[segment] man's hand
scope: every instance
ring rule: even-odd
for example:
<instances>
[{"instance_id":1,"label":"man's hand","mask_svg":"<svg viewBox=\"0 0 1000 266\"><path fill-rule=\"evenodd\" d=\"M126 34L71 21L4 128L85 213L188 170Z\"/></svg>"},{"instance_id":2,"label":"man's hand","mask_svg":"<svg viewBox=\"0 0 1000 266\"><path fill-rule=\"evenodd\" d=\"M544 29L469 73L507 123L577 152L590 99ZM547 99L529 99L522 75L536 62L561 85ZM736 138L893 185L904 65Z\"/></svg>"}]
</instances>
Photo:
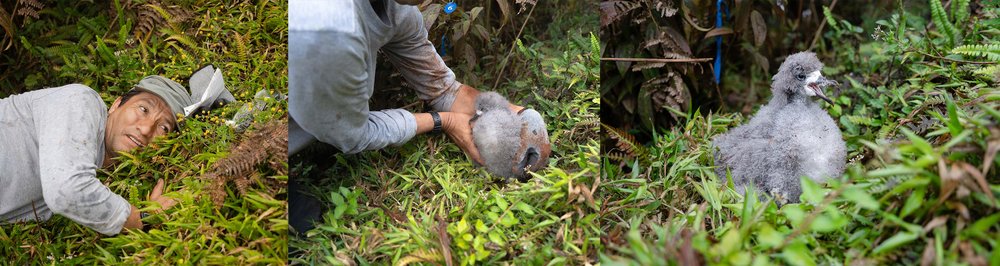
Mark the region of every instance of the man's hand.
<instances>
[{"instance_id":1,"label":"man's hand","mask_svg":"<svg viewBox=\"0 0 1000 266\"><path fill-rule=\"evenodd\" d=\"M154 201L160 204L161 208L156 212L161 212L164 210L168 209L176 204L176 201L173 199L168 197L162 196L165 184L163 179L159 179L150 194L148 198L149 201Z\"/></svg>"},{"instance_id":2,"label":"man's hand","mask_svg":"<svg viewBox=\"0 0 1000 266\"><path fill-rule=\"evenodd\" d=\"M148 197L148 201L154 201L160 204L160 209L154 210L157 212L161 212L171 207L176 204L175 200L168 197L162 196L165 185L163 179L159 179ZM136 206L131 206L131 212L124 225L123 224L122 232L126 232L126 229L141 229L143 226L141 218L141 212Z\"/></svg>"},{"instance_id":3,"label":"man's hand","mask_svg":"<svg viewBox=\"0 0 1000 266\"><path fill-rule=\"evenodd\" d=\"M455 144L459 146L462 151L469 155L472 160L480 165L484 164L479 152L472 138L472 128L470 122L472 116L464 113L448 112L440 113L442 120L442 130Z\"/></svg>"},{"instance_id":4,"label":"man's hand","mask_svg":"<svg viewBox=\"0 0 1000 266\"><path fill-rule=\"evenodd\" d=\"M471 115L475 115L475 102L480 92L475 88L462 84L456 95L456 99L453 103L450 111ZM524 107L509 103L508 107L512 112L517 113L524 109Z\"/></svg>"}]
</instances>

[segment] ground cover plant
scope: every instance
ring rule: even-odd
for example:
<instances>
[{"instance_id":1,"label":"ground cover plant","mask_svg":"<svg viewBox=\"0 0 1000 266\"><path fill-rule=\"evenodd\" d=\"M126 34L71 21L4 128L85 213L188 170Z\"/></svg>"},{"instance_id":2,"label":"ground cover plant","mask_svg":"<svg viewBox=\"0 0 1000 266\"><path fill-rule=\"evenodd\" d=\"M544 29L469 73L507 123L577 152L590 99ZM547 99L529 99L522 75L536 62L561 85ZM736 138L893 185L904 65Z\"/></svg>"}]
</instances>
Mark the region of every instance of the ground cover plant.
<instances>
[{"instance_id":1,"label":"ground cover plant","mask_svg":"<svg viewBox=\"0 0 1000 266\"><path fill-rule=\"evenodd\" d=\"M921 3L881 1L843 7L829 1L797 10L813 10L818 23L794 20L772 15L758 22L769 28L818 24L818 41L751 28L732 36L755 36L763 32L769 42L780 43L782 52L812 49L827 66L823 74L841 81L840 93L822 106L837 120L848 146L848 169L844 175L821 185L802 178L802 203L778 206L771 200L758 200L753 190L744 198L725 177L715 175L710 143L713 137L747 121L753 110L744 107L746 97L764 91L779 62L772 61L769 67L758 67L751 56L727 64L756 66L752 68L726 68L722 86L691 86L693 93L715 94L714 100L692 104L677 114L672 123L653 124L654 130L629 121L616 121L614 125L604 125L603 139L611 145L601 152L609 157L602 162L603 183L597 196L609 202L599 218L606 248L600 259L606 265L769 264L811 265L822 264L845 265L899 264L908 265L1000 265L1000 215L996 198L1000 192L997 152L1000 148L998 65L1000 60L997 1L926 1ZM772 4L752 3L753 12L769 13L778 11ZM681 9L677 1L622 1L644 5L661 2ZM755 40L725 39L753 49ZM601 88L616 95L635 87ZM856 10L877 10L864 18ZM686 16L707 11L695 9ZM766 95L751 105L764 103Z\"/></svg>"},{"instance_id":2,"label":"ground cover plant","mask_svg":"<svg viewBox=\"0 0 1000 266\"><path fill-rule=\"evenodd\" d=\"M151 216L148 230L106 237L60 216L45 222L0 225L0 258L11 264L54 262L69 264L248 264L252 263L285 264L287 257L286 181L288 167L283 154L263 147L288 147L280 132L287 132L286 102L280 98L254 101L255 92L287 93L287 1L104 1L97 3L74 1L45 2L25 0L0 3L0 21L5 32L0 55L0 97L31 90L82 82L98 91L106 103L110 103L146 75L162 75L184 84L191 73L207 63L223 69L227 87L238 101L209 112L183 119L179 131L153 142L147 147L121 156L115 167L98 171L98 178L134 205L149 210L152 203L144 201L158 178L168 182L165 195L178 199L178 204L165 212ZM249 129L240 132L224 123L242 108L255 109ZM245 141L261 149L247 150Z\"/></svg>"},{"instance_id":3,"label":"ground cover plant","mask_svg":"<svg viewBox=\"0 0 1000 266\"><path fill-rule=\"evenodd\" d=\"M318 226L290 243L290 262L303 264L322 263L356 265L379 264L433 264L456 265L508 263L518 265L595 263L602 248L599 240L602 233L596 218L605 201L594 196L600 183L597 135L597 91L599 44L594 32L597 27L593 4L582 1L501 1L456 1L459 9L451 14L439 13L444 1L433 1L421 7L430 26L430 38L438 47L443 36L447 39L444 59L455 72L459 80L481 90L495 90L517 103L538 110L547 122L553 152L546 169L532 174L531 181L506 183L473 166L459 149L443 135L418 136L403 146L351 155L338 154L312 157L308 161L290 157L291 178L311 177L311 190L328 208ZM376 95L410 93L402 96L385 97L391 104L376 102L371 105L397 108L403 106L419 112L422 105L402 81L393 80L376 89ZM379 69L391 79L394 75L391 68Z\"/></svg>"}]
</instances>

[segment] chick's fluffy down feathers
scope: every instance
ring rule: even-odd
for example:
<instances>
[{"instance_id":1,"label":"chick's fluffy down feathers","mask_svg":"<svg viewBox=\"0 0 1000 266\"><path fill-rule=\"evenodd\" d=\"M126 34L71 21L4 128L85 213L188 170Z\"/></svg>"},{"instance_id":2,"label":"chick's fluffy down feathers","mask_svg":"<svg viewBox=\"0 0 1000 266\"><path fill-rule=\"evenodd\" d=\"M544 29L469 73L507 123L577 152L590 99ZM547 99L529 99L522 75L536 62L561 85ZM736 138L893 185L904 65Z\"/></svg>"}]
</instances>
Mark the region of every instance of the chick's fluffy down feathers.
<instances>
[{"instance_id":1,"label":"chick's fluffy down feathers","mask_svg":"<svg viewBox=\"0 0 1000 266\"><path fill-rule=\"evenodd\" d=\"M811 53L798 53L787 58L774 78L772 101L760 109L749 122L714 138L712 143L717 175L724 178L728 171L738 192L743 193L746 186L754 186L759 196L773 196L778 203L798 203L801 192L800 177L805 176L817 182L823 182L829 178L838 177L843 173L846 158L846 147L838 126L825 110L808 95L802 95L798 89L804 85L795 78L795 70L807 73L822 70L822 63Z\"/></svg>"},{"instance_id":2,"label":"chick's fluffy down feathers","mask_svg":"<svg viewBox=\"0 0 1000 266\"><path fill-rule=\"evenodd\" d=\"M507 178L516 178L524 181L527 176L525 169L535 171L540 170L547 158L549 152L547 131L540 114L533 110L525 109L519 114L510 110L508 101L502 96L494 92L483 92L477 97L476 106L476 116L473 120L473 140L485 164L487 171L495 175Z\"/></svg>"}]
</instances>

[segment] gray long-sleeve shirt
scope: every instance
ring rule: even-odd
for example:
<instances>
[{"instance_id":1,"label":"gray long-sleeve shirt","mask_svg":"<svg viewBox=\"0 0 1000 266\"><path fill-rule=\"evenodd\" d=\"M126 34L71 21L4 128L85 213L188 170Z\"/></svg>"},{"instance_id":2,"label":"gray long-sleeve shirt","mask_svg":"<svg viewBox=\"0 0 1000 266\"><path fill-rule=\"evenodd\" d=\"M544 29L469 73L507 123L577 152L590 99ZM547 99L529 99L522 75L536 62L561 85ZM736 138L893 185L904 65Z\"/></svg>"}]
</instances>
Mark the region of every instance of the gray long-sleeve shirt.
<instances>
[{"instance_id":1,"label":"gray long-sleeve shirt","mask_svg":"<svg viewBox=\"0 0 1000 266\"><path fill-rule=\"evenodd\" d=\"M411 139L416 134L416 120L412 113L402 109L374 111L369 110L368 102L373 93L377 54L379 48L417 91L420 99L428 101L436 111L449 111L461 84L456 81L454 73L444 63L428 40L421 13L415 6L400 5L391 0L347 0L331 1L291 0L289 6L289 113L302 128L320 141L330 144L347 153L380 149L390 145L399 145Z\"/></svg>"},{"instance_id":2,"label":"gray long-sleeve shirt","mask_svg":"<svg viewBox=\"0 0 1000 266\"><path fill-rule=\"evenodd\" d=\"M60 87L33 91L0 99L0 223L7 222L46 220L54 213L62 215L80 224L106 235L114 235L120 232L131 211L131 205L122 197L114 193L96 178L96 171L102 164L105 149L104 137L107 108L97 93L86 85L73 84Z\"/></svg>"}]
</instances>

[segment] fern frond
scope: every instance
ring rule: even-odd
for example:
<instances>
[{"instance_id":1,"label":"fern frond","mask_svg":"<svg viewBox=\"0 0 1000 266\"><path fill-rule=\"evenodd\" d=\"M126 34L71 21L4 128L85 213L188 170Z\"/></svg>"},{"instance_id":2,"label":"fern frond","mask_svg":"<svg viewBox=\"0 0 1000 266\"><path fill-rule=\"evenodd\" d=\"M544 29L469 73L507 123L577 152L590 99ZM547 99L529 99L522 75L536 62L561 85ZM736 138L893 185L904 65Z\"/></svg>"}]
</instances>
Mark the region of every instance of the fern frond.
<instances>
[{"instance_id":1,"label":"fern frond","mask_svg":"<svg viewBox=\"0 0 1000 266\"><path fill-rule=\"evenodd\" d=\"M823 10L824 14L827 24L831 26L835 31L841 31L841 29L833 16L831 11L828 6L823 6Z\"/></svg>"},{"instance_id":2,"label":"fern frond","mask_svg":"<svg viewBox=\"0 0 1000 266\"><path fill-rule=\"evenodd\" d=\"M935 24L941 32L943 34L948 38L949 44L953 46L957 43L958 35L958 31L948 18L942 5L940 0L931 0L929 5L931 10L932 18Z\"/></svg>"},{"instance_id":3,"label":"fern frond","mask_svg":"<svg viewBox=\"0 0 1000 266\"><path fill-rule=\"evenodd\" d=\"M611 24L625 16L629 12L642 6L637 2L625 1L606 1L600 3L600 19L601 27L605 27Z\"/></svg>"},{"instance_id":4,"label":"fern frond","mask_svg":"<svg viewBox=\"0 0 1000 266\"><path fill-rule=\"evenodd\" d=\"M283 118L262 125L255 131L245 133L245 137L233 147L225 157L220 159L213 164L210 172L204 176L208 179L214 181L208 192L216 206L220 206L224 203L226 183L233 181L241 195L245 193L252 180L260 176L254 171L261 165L266 165L279 174L287 174L287 164L277 163L275 162L287 162L287 120Z\"/></svg>"},{"instance_id":5,"label":"fern frond","mask_svg":"<svg viewBox=\"0 0 1000 266\"><path fill-rule=\"evenodd\" d=\"M960 54L975 57L984 57L991 61L1000 61L1000 44L995 43L991 44L980 44L964 45L953 48L951 52L955 54Z\"/></svg>"},{"instance_id":6,"label":"fern frond","mask_svg":"<svg viewBox=\"0 0 1000 266\"><path fill-rule=\"evenodd\" d=\"M643 161L648 157L649 153L644 146L636 142L634 136L614 127L601 123L602 128L604 128L611 139L617 141L616 147L623 152L629 157L634 158L638 158Z\"/></svg>"},{"instance_id":7,"label":"fern frond","mask_svg":"<svg viewBox=\"0 0 1000 266\"><path fill-rule=\"evenodd\" d=\"M161 6L157 0L152 2L140 5L126 5L127 9L134 13L137 23L133 29L133 33L137 38L144 39L145 36L152 34L159 28L166 27L177 27L178 24L188 20L194 16L194 13L177 6Z\"/></svg>"},{"instance_id":8,"label":"fern frond","mask_svg":"<svg viewBox=\"0 0 1000 266\"><path fill-rule=\"evenodd\" d=\"M656 4L652 4L651 8L657 11L663 17L671 17L678 13L679 9L674 6L674 1L657 0L659 1L654 1Z\"/></svg>"},{"instance_id":9,"label":"fern frond","mask_svg":"<svg viewBox=\"0 0 1000 266\"><path fill-rule=\"evenodd\" d=\"M969 7L970 1L968 0L954 0L951 5L952 10L951 11L952 16L956 25L960 25L966 22L970 15L969 11Z\"/></svg>"},{"instance_id":10,"label":"fern frond","mask_svg":"<svg viewBox=\"0 0 1000 266\"><path fill-rule=\"evenodd\" d=\"M985 67L984 67L974 71L973 73L977 75L983 76L992 80L996 82L1000 80L1000 65L993 65Z\"/></svg>"},{"instance_id":11,"label":"fern frond","mask_svg":"<svg viewBox=\"0 0 1000 266\"><path fill-rule=\"evenodd\" d=\"M248 47L246 43L247 43L248 36L246 37L237 32L234 32L234 40L236 45L235 45L237 49L237 53L244 58L250 58L249 51Z\"/></svg>"},{"instance_id":12,"label":"fern frond","mask_svg":"<svg viewBox=\"0 0 1000 266\"><path fill-rule=\"evenodd\" d=\"M888 139L889 135L897 125L897 123L891 121L889 125L885 125L882 127L880 129L877 133L877 139Z\"/></svg>"},{"instance_id":13,"label":"fern frond","mask_svg":"<svg viewBox=\"0 0 1000 266\"><path fill-rule=\"evenodd\" d=\"M605 155L605 158L607 158L613 161L626 162L632 161L632 157L622 152L610 152Z\"/></svg>"},{"instance_id":14,"label":"fern frond","mask_svg":"<svg viewBox=\"0 0 1000 266\"><path fill-rule=\"evenodd\" d=\"M940 105L945 103L946 101L944 97L939 95L937 96L931 96L924 100L924 101L921 105L921 107L924 107L934 105Z\"/></svg>"},{"instance_id":15,"label":"fern frond","mask_svg":"<svg viewBox=\"0 0 1000 266\"><path fill-rule=\"evenodd\" d=\"M847 118L850 121L855 124L872 126L876 126L880 124L872 118L863 116L848 115Z\"/></svg>"},{"instance_id":16,"label":"fern frond","mask_svg":"<svg viewBox=\"0 0 1000 266\"><path fill-rule=\"evenodd\" d=\"M37 19L39 18L39 12L45 7L44 4L37 0L19 0L18 3L21 7L16 10L16 15L27 17L31 17Z\"/></svg>"}]
</instances>

